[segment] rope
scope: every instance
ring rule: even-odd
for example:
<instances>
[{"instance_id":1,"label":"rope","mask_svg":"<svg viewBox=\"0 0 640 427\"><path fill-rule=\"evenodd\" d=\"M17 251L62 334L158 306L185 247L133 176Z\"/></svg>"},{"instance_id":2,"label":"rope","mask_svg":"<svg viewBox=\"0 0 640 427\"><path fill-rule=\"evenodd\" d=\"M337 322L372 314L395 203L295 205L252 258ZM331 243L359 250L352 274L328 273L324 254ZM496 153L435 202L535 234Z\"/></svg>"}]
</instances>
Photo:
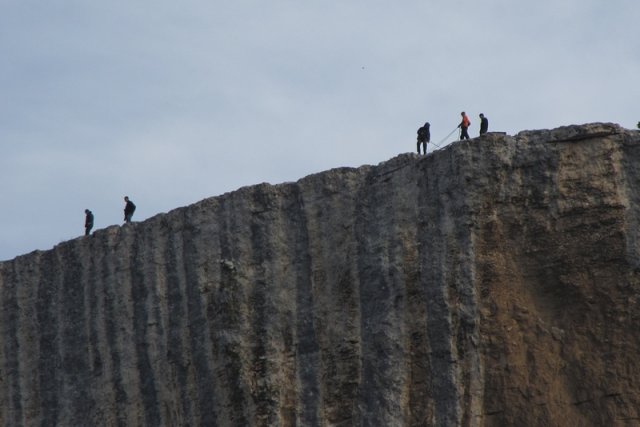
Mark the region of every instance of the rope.
<instances>
[{"instance_id":1,"label":"rope","mask_svg":"<svg viewBox=\"0 0 640 427\"><path fill-rule=\"evenodd\" d=\"M437 143L430 142L426 145L428 146L430 144L434 145L439 149L443 148L440 146L459 128L457 127L456 127L445 137Z\"/></svg>"},{"instance_id":2,"label":"rope","mask_svg":"<svg viewBox=\"0 0 640 427\"><path fill-rule=\"evenodd\" d=\"M438 146L438 144L441 144L447 140L458 128L457 125L450 133L437 144L433 144L437 146Z\"/></svg>"}]
</instances>

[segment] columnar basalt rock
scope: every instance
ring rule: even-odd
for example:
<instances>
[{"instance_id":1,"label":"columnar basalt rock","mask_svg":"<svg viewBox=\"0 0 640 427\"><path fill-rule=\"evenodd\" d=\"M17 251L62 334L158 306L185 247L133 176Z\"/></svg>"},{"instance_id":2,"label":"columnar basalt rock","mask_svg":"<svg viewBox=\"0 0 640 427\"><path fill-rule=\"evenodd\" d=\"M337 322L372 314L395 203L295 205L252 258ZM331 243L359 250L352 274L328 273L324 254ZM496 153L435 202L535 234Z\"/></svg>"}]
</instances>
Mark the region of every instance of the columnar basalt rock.
<instances>
[{"instance_id":1,"label":"columnar basalt rock","mask_svg":"<svg viewBox=\"0 0 640 427\"><path fill-rule=\"evenodd\" d=\"M104 229L52 248L0 263L1 340L0 351L0 425L118 425L341 426L362 425L461 426L638 425L640 417L640 133L611 124L592 124L508 135L493 134L454 144L427 156L405 154L378 165L330 170L290 183L247 187L136 223Z\"/></svg>"}]
</instances>

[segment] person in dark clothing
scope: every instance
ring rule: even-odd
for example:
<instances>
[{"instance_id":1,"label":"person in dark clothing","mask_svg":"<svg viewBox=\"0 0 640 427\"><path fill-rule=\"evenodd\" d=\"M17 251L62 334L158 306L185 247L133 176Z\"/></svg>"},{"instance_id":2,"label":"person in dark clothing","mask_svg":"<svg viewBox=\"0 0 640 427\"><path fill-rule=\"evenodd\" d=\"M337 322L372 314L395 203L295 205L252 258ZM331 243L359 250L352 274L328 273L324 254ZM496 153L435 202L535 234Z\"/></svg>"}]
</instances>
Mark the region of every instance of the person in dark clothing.
<instances>
[{"instance_id":1,"label":"person in dark clothing","mask_svg":"<svg viewBox=\"0 0 640 427\"><path fill-rule=\"evenodd\" d=\"M129 200L128 196L125 196L124 199L126 203L124 210L124 220L126 223L130 223L136 208L135 204L130 200Z\"/></svg>"},{"instance_id":2,"label":"person in dark clothing","mask_svg":"<svg viewBox=\"0 0 640 427\"><path fill-rule=\"evenodd\" d=\"M480 136L481 136L487 133L488 129L488 120L484 115L482 112L479 116L481 120L480 129Z\"/></svg>"},{"instance_id":3,"label":"person in dark clothing","mask_svg":"<svg viewBox=\"0 0 640 427\"><path fill-rule=\"evenodd\" d=\"M418 129L417 134L417 153L420 154L421 150L421 144L423 149L423 153L426 154L427 152L427 143L430 142L430 125L427 121L423 126Z\"/></svg>"},{"instance_id":4,"label":"person in dark clothing","mask_svg":"<svg viewBox=\"0 0 640 427\"><path fill-rule=\"evenodd\" d=\"M640 120L637 125L638 129L640 129Z\"/></svg>"},{"instance_id":5,"label":"person in dark clothing","mask_svg":"<svg viewBox=\"0 0 640 427\"><path fill-rule=\"evenodd\" d=\"M85 209L85 236L89 235L94 224L94 217L92 213L89 209Z\"/></svg>"},{"instance_id":6,"label":"person in dark clothing","mask_svg":"<svg viewBox=\"0 0 640 427\"><path fill-rule=\"evenodd\" d=\"M457 126L461 129L460 138L462 140L466 139L468 140L469 139L468 128L470 125L470 121L465 112L463 112L465 111L461 112L462 120L460 124Z\"/></svg>"}]
</instances>

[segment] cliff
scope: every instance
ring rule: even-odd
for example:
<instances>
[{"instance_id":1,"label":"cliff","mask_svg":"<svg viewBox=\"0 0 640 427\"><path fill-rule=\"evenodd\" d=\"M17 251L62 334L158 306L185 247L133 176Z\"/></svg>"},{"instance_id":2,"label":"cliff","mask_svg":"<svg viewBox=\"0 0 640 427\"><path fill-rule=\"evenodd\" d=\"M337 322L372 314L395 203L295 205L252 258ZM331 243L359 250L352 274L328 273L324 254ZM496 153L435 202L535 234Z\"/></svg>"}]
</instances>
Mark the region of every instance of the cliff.
<instances>
[{"instance_id":1,"label":"cliff","mask_svg":"<svg viewBox=\"0 0 640 427\"><path fill-rule=\"evenodd\" d=\"M349 426L353 425L408 426L566 426L570 425L635 426L640 425L640 133L609 124L589 124L508 136L495 134L451 145L428 156L405 154L375 166L331 170L290 183L248 187L122 227L111 228L0 264L0 425L92 425Z\"/></svg>"}]
</instances>

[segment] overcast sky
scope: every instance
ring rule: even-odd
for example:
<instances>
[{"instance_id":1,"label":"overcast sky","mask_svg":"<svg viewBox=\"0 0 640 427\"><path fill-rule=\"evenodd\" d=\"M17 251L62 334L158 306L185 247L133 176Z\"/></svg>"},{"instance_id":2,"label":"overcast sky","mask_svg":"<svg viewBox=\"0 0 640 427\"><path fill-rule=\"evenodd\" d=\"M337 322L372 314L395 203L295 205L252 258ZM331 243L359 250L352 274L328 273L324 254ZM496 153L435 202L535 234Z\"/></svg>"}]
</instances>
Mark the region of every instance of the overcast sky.
<instances>
[{"instance_id":1,"label":"overcast sky","mask_svg":"<svg viewBox=\"0 0 640 427\"><path fill-rule=\"evenodd\" d=\"M640 2L634 0L349 1L165 0L141 1L0 0L0 196L0 261L39 249L46 249L83 234L84 208L94 211L96 229L122 223L125 194L139 206L133 218L137 221L251 184L292 182L312 173L338 167L380 163L400 153L415 151L416 129L429 120L433 142L439 142L457 126L462 109L472 118L471 136L477 135L480 111L489 118L490 129L509 133L591 122L614 122L632 129L640 119Z\"/></svg>"}]
</instances>

